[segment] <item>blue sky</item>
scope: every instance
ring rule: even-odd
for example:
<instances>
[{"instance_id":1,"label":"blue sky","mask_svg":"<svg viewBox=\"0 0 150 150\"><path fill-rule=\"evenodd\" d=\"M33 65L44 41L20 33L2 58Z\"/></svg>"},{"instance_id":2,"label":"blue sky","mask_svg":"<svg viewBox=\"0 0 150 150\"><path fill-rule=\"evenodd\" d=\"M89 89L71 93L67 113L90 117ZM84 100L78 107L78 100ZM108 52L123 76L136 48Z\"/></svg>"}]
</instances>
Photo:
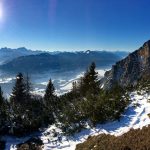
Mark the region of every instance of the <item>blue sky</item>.
<instances>
[{"instance_id":1,"label":"blue sky","mask_svg":"<svg viewBox=\"0 0 150 150\"><path fill-rule=\"evenodd\" d=\"M30 49L37 50L47 50L54 51L61 50L59 51L67 50L65 51L86 50L88 49L93 50L123 50L132 51L136 49L141 46L144 42L150 39L150 10L149 12L150 0L0 0L0 47L5 47L15 48L24 46Z\"/></svg>"}]
</instances>

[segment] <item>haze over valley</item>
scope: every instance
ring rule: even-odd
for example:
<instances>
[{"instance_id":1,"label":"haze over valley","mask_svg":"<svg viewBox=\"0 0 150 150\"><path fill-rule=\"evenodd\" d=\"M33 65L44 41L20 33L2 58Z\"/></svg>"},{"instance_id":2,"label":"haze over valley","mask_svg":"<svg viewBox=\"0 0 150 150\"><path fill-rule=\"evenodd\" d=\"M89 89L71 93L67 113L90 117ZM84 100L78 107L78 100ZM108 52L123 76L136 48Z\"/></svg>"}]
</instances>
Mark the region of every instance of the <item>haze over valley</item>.
<instances>
[{"instance_id":1,"label":"haze over valley","mask_svg":"<svg viewBox=\"0 0 150 150\"><path fill-rule=\"evenodd\" d=\"M0 57L1 61L0 68L0 84L2 88L5 92L4 93L6 97L9 97L15 80L16 74L20 72L24 73L26 75L28 74L32 82L33 92L37 94L43 95L48 81L51 78L53 81L56 88L56 93L59 95L70 90L72 87L72 82L78 79L83 75L87 68L90 63L94 61L96 64L100 74L99 73L100 79L104 74L105 70L110 69L113 64L117 61L125 57L129 53L125 51L117 51L113 52L109 51L94 51L86 50L88 51L66 52L50 52L36 51L28 50L25 48L12 49L8 48L2 48L0 51Z\"/></svg>"}]
</instances>

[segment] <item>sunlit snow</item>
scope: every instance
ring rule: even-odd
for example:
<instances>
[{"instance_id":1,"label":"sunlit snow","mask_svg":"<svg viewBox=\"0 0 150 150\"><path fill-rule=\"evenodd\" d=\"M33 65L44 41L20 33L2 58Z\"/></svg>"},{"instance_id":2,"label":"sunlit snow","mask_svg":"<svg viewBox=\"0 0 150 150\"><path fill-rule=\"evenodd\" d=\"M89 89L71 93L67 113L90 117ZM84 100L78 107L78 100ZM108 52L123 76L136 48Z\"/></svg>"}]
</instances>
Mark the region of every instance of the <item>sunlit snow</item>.
<instances>
[{"instance_id":1,"label":"sunlit snow","mask_svg":"<svg viewBox=\"0 0 150 150\"><path fill-rule=\"evenodd\" d=\"M60 134L61 134L61 130L54 126L52 126L45 130L46 131L41 133L43 134L40 136L44 143L44 150L59 150L57 149L66 150L74 150L77 144L83 142L87 139L89 135L94 135L103 134L101 133L109 134L117 136L119 136L127 132L131 129L134 128L134 129L141 128L150 124L150 117L149 119L148 115L150 112L150 104L148 100L150 96L149 94L144 92L145 91L140 92L143 94L139 95L137 91L130 93L130 98L132 102L126 110L124 114L121 118L120 121L109 122L104 124L100 124L98 125L94 128L88 128L83 130L79 133L75 134L75 135L70 137L62 136L62 141L58 143L58 139L55 137L54 139L51 134L54 130ZM29 137L17 139L17 138L6 137L7 143L7 149L16 150L15 145L24 141L31 137ZM32 135L30 136L34 136L36 135Z\"/></svg>"}]
</instances>

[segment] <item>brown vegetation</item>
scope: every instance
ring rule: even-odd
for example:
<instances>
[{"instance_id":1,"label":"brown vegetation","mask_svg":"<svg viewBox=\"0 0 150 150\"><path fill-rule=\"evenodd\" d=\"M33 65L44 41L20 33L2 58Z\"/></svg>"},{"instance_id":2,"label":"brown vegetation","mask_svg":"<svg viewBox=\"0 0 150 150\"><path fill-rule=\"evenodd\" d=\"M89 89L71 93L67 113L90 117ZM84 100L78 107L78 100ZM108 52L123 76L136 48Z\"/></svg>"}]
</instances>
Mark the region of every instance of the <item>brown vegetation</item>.
<instances>
[{"instance_id":1,"label":"brown vegetation","mask_svg":"<svg viewBox=\"0 0 150 150\"><path fill-rule=\"evenodd\" d=\"M149 139L150 133L150 126L146 127L143 127L143 129L139 129L133 130L133 129L121 136L117 137L110 135L103 134L96 136L91 137L91 136L83 143L77 145L76 150L150 150L150 137Z\"/></svg>"},{"instance_id":2,"label":"brown vegetation","mask_svg":"<svg viewBox=\"0 0 150 150\"><path fill-rule=\"evenodd\" d=\"M43 144L42 140L39 138L30 138L30 139L23 143L18 144L17 146L17 150L42 150Z\"/></svg>"}]
</instances>

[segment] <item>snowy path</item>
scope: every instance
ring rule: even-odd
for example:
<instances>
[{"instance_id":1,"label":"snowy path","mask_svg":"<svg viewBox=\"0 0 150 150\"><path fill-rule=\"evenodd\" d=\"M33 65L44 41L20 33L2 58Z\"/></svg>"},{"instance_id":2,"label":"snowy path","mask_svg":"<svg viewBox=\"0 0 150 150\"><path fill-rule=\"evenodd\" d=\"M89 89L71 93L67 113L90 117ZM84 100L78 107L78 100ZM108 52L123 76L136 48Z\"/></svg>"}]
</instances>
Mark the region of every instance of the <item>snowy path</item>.
<instances>
[{"instance_id":1,"label":"snowy path","mask_svg":"<svg viewBox=\"0 0 150 150\"><path fill-rule=\"evenodd\" d=\"M137 92L134 92L130 94L130 95L132 102L128 108L127 109L125 113L121 118L119 122L117 121L97 125L94 129L88 129L84 130L79 133L74 135L73 137L69 137L68 140L64 137L62 138L62 142L56 142L57 140L57 138L52 138L51 140L50 138L50 135L44 136L46 135L42 135L41 138L43 140L44 144L44 150L74 150L76 146L76 144L83 142L87 139L89 135L95 135L103 133L119 136L127 132L132 128L136 129L137 128L141 128L150 124L150 119L148 116L148 115L150 112L150 101L148 104L147 100L150 99L150 95L146 94L138 95ZM7 145L9 145L9 147L7 147L7 150L12 149L10 150L15 150L15 148L10 148L12 144L14 144L19 143L14 139L8 138L7 141ZM46 132L52 131L51 130L51 128L48 128ZM57 131L60 132L60 131L56 128ZM49 138L50 140L48 142L48 140Z\"/></svg>"}]
</instances>

